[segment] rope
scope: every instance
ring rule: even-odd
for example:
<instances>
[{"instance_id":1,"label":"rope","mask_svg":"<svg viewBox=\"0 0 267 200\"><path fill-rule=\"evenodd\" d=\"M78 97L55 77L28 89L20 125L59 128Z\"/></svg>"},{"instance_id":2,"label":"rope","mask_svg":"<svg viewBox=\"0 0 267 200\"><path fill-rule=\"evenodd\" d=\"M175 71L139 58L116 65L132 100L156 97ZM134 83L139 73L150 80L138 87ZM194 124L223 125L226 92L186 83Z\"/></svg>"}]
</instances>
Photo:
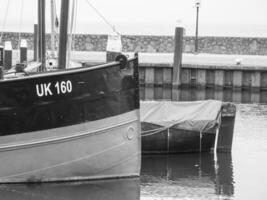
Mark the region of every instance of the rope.
<instances>
[{"instance_id":1,"label":"rope","mask_svg":"<svg viewBox=\"0 0 267 200\"><path fill-rule=\"evenodd\" d=\"M144 137L153 135L165 130L170 129L167 127L163 127L161 128L155 129L146 131L142 131L141 133L141 137ZM151 132L153 133L148 133ZM144 134L147 133L149 134Z\"/></svg>"},{"instance_id":2,"label":"rope","mask_svg":"<svg viewBox=\"0 0 267 200\"><path fill-rule=\"evenodd\" d=\"M6 24L8 12L9 11L10 1L12 0L8 0L8 1L6 9L4 16L4 22L3 20L2 30L0 38L0 42L2 42L2 39Z\"/></svg>"},{"instance_id":3,"label":"rope","mask_svg":"<svg viewBox=\"0 0 267 200\"><path fill-rule=\"evenodd\" d=\"M114 32L118 35L122 35L115 29L115 26L110 23L103 15L92 3L91 4L89 0L86 0L87 4L99 15L102 19L112 30Z\"/></svg>"}]
</instances>

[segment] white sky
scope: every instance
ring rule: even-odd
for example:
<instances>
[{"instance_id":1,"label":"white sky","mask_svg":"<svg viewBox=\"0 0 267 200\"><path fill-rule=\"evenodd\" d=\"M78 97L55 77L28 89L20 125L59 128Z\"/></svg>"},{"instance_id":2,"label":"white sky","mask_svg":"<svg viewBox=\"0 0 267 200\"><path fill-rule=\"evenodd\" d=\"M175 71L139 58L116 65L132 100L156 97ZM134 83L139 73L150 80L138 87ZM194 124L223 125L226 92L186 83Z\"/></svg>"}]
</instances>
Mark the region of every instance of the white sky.
<instances>
[{"instance_id":1,"label":"white sky","mask_svg":"<svg viewBox=\"0 0 267 200\"><path fill-rule=\"evenodd\" d=\"M181 21L186 30L187 35L194 35L196 12L194 5L195 0L89 0L122 34L157 34L172 35L177 21ZM267 0L202 0L201 4L199 20L199 35L222 35L243 36L247 35L267 37ZM33 22L37 17L37 12L36 8L37 0L4 0L0 0L0 31L3 31L3 25L5 10L8 1L10 1L10 9L7 16L7 21L5 30L18 31L20 22L20 9L23 1L22 31L31 31ZM88 5L85 0L78 0L77 32L83 32L103 34L109 33L110 29L103 21ZM49 14L49 8L46 13ZM51 1L47 0L47 4Z\"/></svg>"}]
</instances>

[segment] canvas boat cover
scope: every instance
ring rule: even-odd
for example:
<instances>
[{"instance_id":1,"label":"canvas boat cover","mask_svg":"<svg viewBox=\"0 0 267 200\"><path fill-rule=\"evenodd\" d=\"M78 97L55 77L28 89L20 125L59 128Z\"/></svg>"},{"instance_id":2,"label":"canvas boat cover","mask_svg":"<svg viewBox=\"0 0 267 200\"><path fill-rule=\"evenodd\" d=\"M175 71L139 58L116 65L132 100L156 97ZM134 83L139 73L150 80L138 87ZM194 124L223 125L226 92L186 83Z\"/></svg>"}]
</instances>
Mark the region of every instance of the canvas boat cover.
<instances>
[{"instance_id":1,"label":"canvas boat cover","mask_svg":"<svg viewBox=\"0 0 267 200\"><path fill-rule=\"evenodd\" d=\"M211 100L207 100L203 101L183 102L161 101L142 101L140 105L141 118L141 122L144 122L159 125L163 127L170 128L175 128L195 131L204 132L209 130L215 127L219 122L222 103L221 101Z\"/></svg>"}]
</instances>

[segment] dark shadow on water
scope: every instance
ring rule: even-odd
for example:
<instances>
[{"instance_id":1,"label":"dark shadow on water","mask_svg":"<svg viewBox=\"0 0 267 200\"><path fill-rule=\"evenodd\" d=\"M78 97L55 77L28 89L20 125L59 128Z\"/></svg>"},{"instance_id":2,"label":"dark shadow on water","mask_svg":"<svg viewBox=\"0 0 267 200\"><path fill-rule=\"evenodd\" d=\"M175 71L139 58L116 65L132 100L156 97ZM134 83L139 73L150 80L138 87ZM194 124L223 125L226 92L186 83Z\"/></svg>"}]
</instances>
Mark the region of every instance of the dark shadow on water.
<instances>
[{"instance_id":1,"label":"dark shadow on water","mask_svg":"<svg viewBox=\"0 0 267 200\"><path fill-rule=\"evenodd\" d=\"M173 197L184 198L211 199L209 198L223 197L228 198L233 197L234 193L233 167L231 154L225 153L219 153L217 156L217 162L215 162L213 154L208 153L204 154L191 154L169 155L146 155L142 157L141 188L141 195L148 196Z\"/></svg>"},{"instance_id":2,"label":"dark shadow on water","mask_svg":"<svg viewBox=\"0 0 267 200\"><path fill-rule=\"evenodd\" d=\"M20 184L0 185L0 199L9 200L83 200L87 199L98 200L135 200L140 199L140 182L139 178L134 178L130 179L121 179L113 180L80 182L60 183L54 183L32 184Z\"/></svg>"}]
</instances>

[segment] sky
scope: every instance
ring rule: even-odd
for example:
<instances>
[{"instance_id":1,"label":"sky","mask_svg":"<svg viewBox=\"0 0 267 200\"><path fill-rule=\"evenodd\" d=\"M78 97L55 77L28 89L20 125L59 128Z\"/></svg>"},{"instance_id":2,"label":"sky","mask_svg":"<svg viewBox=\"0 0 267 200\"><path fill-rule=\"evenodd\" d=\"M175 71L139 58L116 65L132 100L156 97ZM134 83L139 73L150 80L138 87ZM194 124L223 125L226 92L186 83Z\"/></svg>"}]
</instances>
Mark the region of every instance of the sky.
<instances>
[{"instance_id":1,"label":"sky","mask_svg":"<svg viewBox=\"0 0 267 200\"><path fill-rule=\"evenodd\" d=\"M186 30L186 35L194 35L196 16L195 0L78 0L76 33L85 33L109 34L112 30L96 13L88 4L87 1L94 5L117 30L120 34L163 35L173 35L175 26L183 26ZM199 12L199 35L220 36L250 36L267 37L267 0L202 0ZM0 13L0 31L24 31L28 32L32 31L32 25L37 17L37 0L4 0L0 0L1 4ZM47 0L47 20L49 20L50 14L49 4L50 0ZM5 18L5 13L8 1L10 5L8 14ZM60 0L56 0L58 9ZM6 17L6 23L3 22Z\"/></svg>"}]
</instances>

